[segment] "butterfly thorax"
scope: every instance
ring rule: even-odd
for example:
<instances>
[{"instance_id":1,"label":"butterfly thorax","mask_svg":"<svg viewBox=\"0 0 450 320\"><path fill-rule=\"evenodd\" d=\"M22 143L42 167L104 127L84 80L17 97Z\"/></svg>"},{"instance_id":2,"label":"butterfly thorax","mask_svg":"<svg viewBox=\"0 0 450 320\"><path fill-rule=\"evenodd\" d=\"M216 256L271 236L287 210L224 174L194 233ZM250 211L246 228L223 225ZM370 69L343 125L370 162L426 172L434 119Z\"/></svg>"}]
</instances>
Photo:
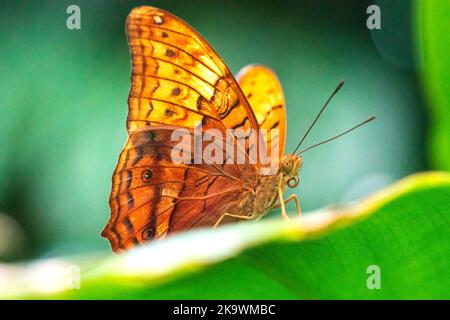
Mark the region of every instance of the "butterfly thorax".
<instances>
[{"instance_id":1,"label":"butterfly thorax","mask_svg":"<svg viewBox=\"0 0 450 320\"><path fill-rule=\"evenodd\" d=\"M287 155L282 158L278 171L276 175L264 175L260 176L258 183L254 190L251 199L246 198L243 202L242 212L243 211L256 220L265 215L275 204L277 202L279 189L283 192L286 188L286 186L293 187L291 181L295 180L295 187L298 182L297 176L301 167L302 159L295 155Z\"/></svg>"}]
</instances>

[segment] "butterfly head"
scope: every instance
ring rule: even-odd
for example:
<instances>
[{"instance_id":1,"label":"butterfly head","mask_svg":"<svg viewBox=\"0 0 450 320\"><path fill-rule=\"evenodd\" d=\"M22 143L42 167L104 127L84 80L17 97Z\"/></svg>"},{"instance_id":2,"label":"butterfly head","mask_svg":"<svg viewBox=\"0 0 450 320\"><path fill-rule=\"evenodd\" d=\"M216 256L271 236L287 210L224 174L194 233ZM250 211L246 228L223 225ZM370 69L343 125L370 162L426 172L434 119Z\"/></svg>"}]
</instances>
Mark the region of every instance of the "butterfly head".
<instances>
[{"instance_id":1,"label":"butterfly head","mask_svg":"<svg viewBox=\"0 0 450 320\"><path fill-rule=\"evenodd\" d=\"M293 188L297 186L299 182L298 175L302 165L303 158L295 154L288 154L283 157L281 161L280 167L280 171L283 175L284 181L289 187Z\"/></svg>"}]
</instances>

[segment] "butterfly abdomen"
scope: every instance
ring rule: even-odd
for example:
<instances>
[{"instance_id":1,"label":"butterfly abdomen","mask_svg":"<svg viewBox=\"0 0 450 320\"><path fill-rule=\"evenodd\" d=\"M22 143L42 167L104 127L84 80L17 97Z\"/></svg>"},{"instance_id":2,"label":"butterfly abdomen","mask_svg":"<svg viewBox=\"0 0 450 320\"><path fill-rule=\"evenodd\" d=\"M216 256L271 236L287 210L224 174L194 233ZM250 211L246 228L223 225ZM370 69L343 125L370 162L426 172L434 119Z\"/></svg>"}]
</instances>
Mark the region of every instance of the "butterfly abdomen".
<instances>
[{"instance_id":1,"label":"butterfly abdomen","mask_svg":"<svg viewBox=\"0 0 450 320\"><path fill-rule=\"evenodd\" d=\"M256 192L253 211L254 216L255 214L255 219L258 219L265 215L273 206L277 199L278 194L277 193L278 189L282 183L282 175L278 174L277 175L265 176L261 176L259 182L258 186L256 188Z\"/></svg>"}]
</instances>

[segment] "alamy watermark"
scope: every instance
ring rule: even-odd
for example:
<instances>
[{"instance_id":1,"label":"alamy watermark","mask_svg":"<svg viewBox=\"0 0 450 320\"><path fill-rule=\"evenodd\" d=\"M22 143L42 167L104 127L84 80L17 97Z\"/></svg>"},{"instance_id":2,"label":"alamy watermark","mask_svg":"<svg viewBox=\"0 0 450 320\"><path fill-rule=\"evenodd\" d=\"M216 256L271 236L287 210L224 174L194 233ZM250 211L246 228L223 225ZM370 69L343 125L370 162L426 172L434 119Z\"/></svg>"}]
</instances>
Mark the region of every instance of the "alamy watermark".
<instances>
[{"instance_id":1,"label":"alamy watermark","mask_svg":"<svg viewBox=\"0 0 450 320\"><path fill-rule=\"evenodd\" d=\"M71 5L67 7L66 12L69 15L66 20L66 25L69 30L80 30L81 28L81 10L79 6L77 5Z\"/></svg>"},{"instance_id":2,"label":"alamy watermark","mask_svg":"<svg viewBox=\"0 0 450 320\"><path fill-rule=\"evenodd\" d=\"M279 129L274 129L268 130L262 129L258 130L252 129L226 129L225 132L217 129L208 129L204 130L201 122L195 122L194 130L182 128L174 130L171 135L171 141L178 143L171 149L171 159L173 163L180 164L207 164L211 165L234 164L260 164L262 175L270 175L274 174L278 171L279 159ZM268 145L263 141L271 141ZM266 147L270 145L270 150Z\"/></svg>"},{"instance_id":3,"label":"alamy watermark","mask_svg":"<svg viewBox=\"0 0 450 320\"><path fill-rule=\"evenodd\" d=\"M381 270L379 266L377 265L369 265L366 270L366 273L370 275L369 276L366 281L366 285L369 290L380 289L381 289Z\"/></svg>"},{"instance_id":4,"label":"alamy watermark","mask_svg":"<svg viewBox=\"0 0 450 320\"><path fill-rule=\"evenodd\" d=\"M381 10L379 6L377 5L371 5L367 7L366 13L370 15L369 16L366 21L366 25L369 30L375 30L373 29L380 30L381 28Z\"/></svg>"}]
</instances>

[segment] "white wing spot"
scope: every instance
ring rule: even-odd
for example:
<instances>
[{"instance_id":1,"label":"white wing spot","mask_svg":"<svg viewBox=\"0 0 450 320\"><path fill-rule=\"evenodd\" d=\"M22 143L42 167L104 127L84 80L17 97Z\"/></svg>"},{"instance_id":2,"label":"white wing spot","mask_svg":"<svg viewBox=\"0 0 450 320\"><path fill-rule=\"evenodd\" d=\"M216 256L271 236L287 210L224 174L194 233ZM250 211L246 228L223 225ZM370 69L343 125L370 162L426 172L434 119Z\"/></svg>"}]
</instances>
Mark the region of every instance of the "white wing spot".
<instances>
[{"instance_id":1,"label":"white wing spot","mask_svg":"<svg viewBox=\"0 0 450 320\"><path fill-rule=\"evenodd\" d=\"M156 24L160 25L161 24L164 22L161 16L157 15L153 16L153 19L155 23Z\"/></svg>"}]
</instances>

